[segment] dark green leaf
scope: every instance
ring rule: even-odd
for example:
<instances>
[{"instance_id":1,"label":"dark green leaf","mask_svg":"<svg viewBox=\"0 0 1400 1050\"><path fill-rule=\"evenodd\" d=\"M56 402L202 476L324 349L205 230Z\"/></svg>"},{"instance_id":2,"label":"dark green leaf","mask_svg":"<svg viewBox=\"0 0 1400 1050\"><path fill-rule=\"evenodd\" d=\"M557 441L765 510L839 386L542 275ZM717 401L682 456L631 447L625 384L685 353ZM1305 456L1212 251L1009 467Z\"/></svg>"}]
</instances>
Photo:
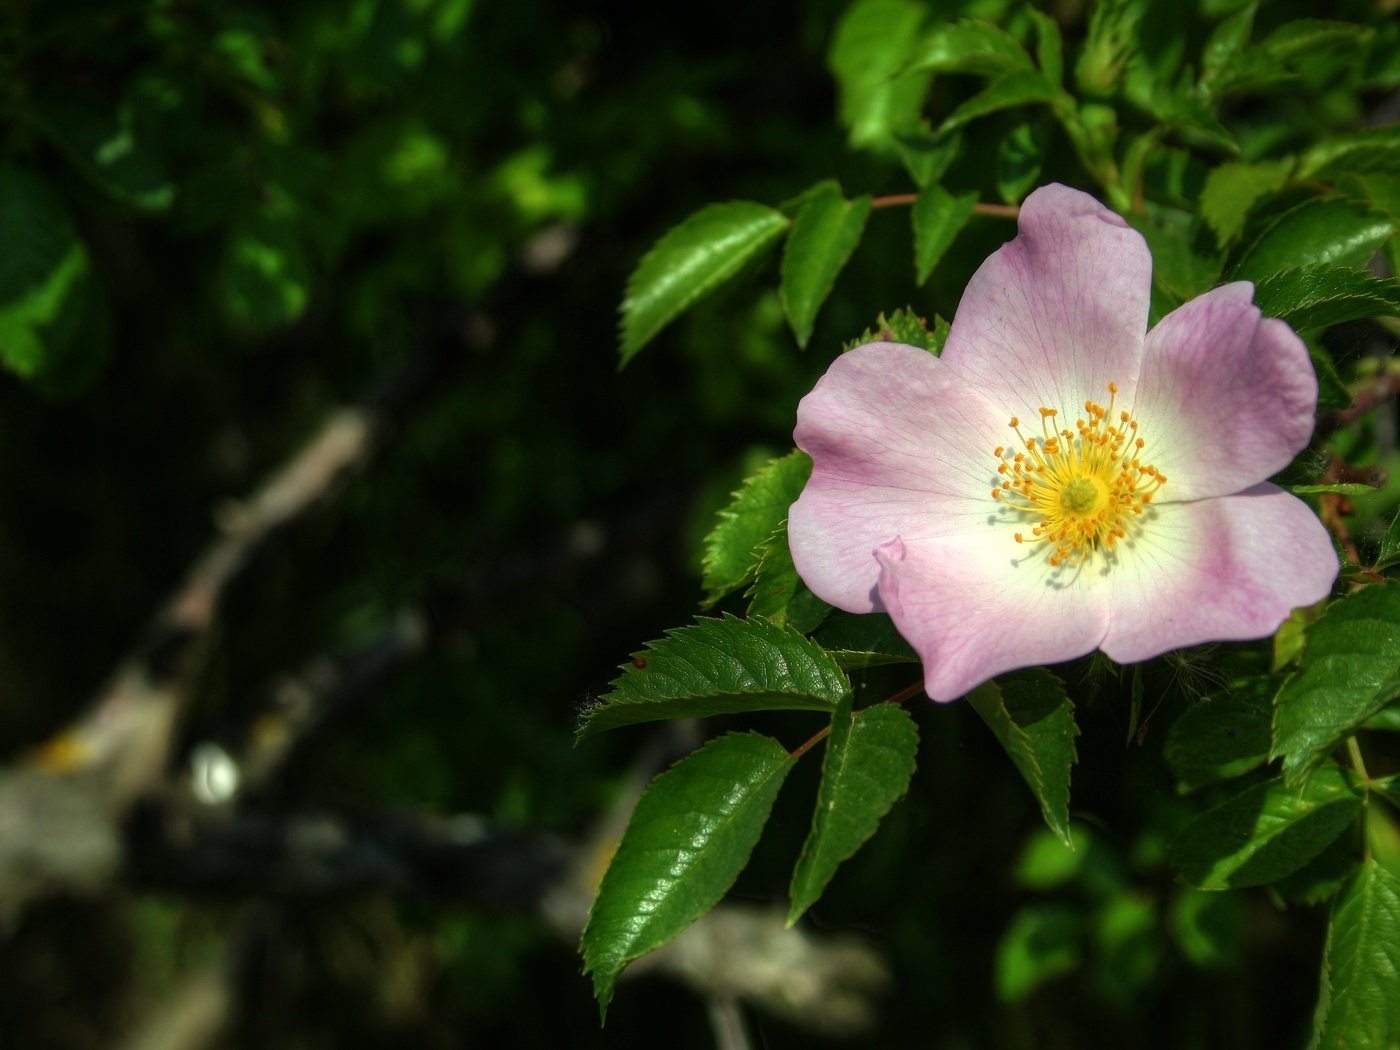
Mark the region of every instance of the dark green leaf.
<instances>
[{"instance_id":1,"label":"dark green leaf","mask_svg":"<svg viewBox=\"0 0 1400 1050\"><path fill-rule=\"evenodd\" d=\"M1032 904L1024 907L1018 912L996 948L996 988L998 997L1005 1002L1023 1001L1039 986L1056 977L1076 970L1082 962L1085 938L1085 920L1078 910L1063 904Z\"/></svg>"},{"instance_id":2,"label":"dark green leaf","mask_svg":"<svg viewBox=\"0 0 1400 1050\"><path fill-rule=\"evenodd\" d=\"M1314 1018L1313 1050L1390 1050L1400 1044L1400 879L1369 857L1337 900L1330 922L1321 978L1319 1000Z\"/></svg>"},{"instance_id":3,"label":"dark green leaf","mask_svg":"<svg viewBox=\"0 0 1400 1050\"><path fill-rule=\"evenodd\" d=\"M830 293L837 277L858 244L870 211L871 197L865 196L849 202L845 200L836 182L826 182L809 196L794 222L784 252L781 270L780 295L784 310L800 346L807 346L820 307Z\"/></svg>"},{"instance_id":4,"label":"dark green leaf","mask_svg":"<svg viewBox=\"0 0 1400 1050\"><path fill-rule=\"evenodd\" d=\"M1375 566L1376 570L1382 570L1400 562L1400 512L1396 512L1382 537L1380 548Z\"/></svg>"},{"instance_id":5,"label":"dark green leaf","mask_svg":"<svg viewBox=\"0 0 1400 1050\"><path fill-rule=\"evenodd\" d=\"M1075 738L1079 733L1073 717L1073 706L1058 678L1043 669L1012 672L977 688L966 698L992 730L1035 795L1049 828L1067 845L1071 845L1068 811L1071 767L1076 760Z\"/></svg>"},{"instance_id":6,"label":"dark green leaf","mask_svg":"<svg viewBox=\"0 0 1400 1050\"><path fill-rule=\"evenodd\" d=\"M603 698L582 716L577 739L624 725L657 720L763 710L811 710L829 712L849 693L849 681L829 654L797 632L761 617L745 620L727 616L721 619L701 618L692 626L675 629L634 656Z\"/></svg>"},{"instance_id":7,"label":"dark green leaf","mask_svg":"<svg viewBox=\"0 0 1400 1050\"><path fill-rule=\"evenodd\" d=\"M0 168L0 243L5 247L0 263L0 359L13 371L25 377L35 377L80 334L83 308L90 305L91 277L88 252L75 231L61 200L39 181L23 171Z\"/></svg>"},{"instance_id":8,"label":"dark green leaf","mask_svg":"<svg viewBox=\"0 0 1400 1050\"><path fill-rule=\"evenodd\" d=\"M1382 795L1394 804L1400 807L1400 774L1396 774L1370 782L1370 789Z\"/></svg>"},{"instance_id":9,"label":"dark green leaf","mask_svg":"<svg viewBox=\"0 0 1400 1050\"><path fill-rule=\"evenodd\" d=\"M1238 279L1256 280L1289 269L1327 264L1342 266L1363 266L1395 231L1395 221L1361 203L1335 196L1320 196L1308 200L1279 217L1251 244L1235 268L1233 276Z\"/></svg>"},{"instance_id":10,"label":"dark green leaf","mask_svg":"<svg viewBox=\"0 0 1400 1050\"><path fill-rule=\"evenodd\" d=\"M927 187L920 194L911 212L915 244L916 281L920 285L927 281L932 272L959 232L971 218L977 198L975 193L952 195L936 184Z\"/></svg>"},{"instance_id":11,"label":"dark green leaf","mask_svg":"<svg viewBox=\"0 0 1400 1050\"><path fill-rule=\"evenodd\" d=\"M750 617L763 616L779 624L786 624L803 635L813 631L831 611L831 606L816 597L797 575L790 552L785 521L769 538L761 542L755 550L760 557L755 579L747 594L751 599L748 611Z\"/></svg>"},{"instance_id":12,"label":"dark green leaf","mask_svg":"<svg viewBox=\"0 0 1400 1050\"><path fill-rule=\"evenodd\" d=\"M1023 122L1002 140L998 150L996 181L998 193L1004 202L1014 204L1022 200L1038 181L1044 158L1044 143L1036 125Z\"/></svg>"},{"instance_id":13,"label":"dark green leaf","mask_svg":"<svg viewBox=\"0 0 1400 1050\"><path fill-rule=\"evenodd\" d=\"M889 616L881 613L854 614L836 610L827 617L813 637L844 670L854 670L888 664L920 662L918 656L895 628Z\"/></svg>"},{"instance_id":14,"label":"dark green leaf","mask_svg":"<svg viewBox=\"0 0 1400 1050\"><path fill-rule=\"evenodd\" d=\"M914 0L859 0L845 11L837 26L828 60L839 89L839 110L842 123L847 127L851 144L857 147L886 146L894 134L916 125L930 75L894 76L907 65L928 9Z\"/></svg>"},{"instance_id":15,"label":"dark green leaf","mask_svg":"<svg viewBox=\"0 0 1400 1050\"><path fill-rule=\"evenodd\" d=\"M879 341L904 343L929 350L935 354L940 354L950 327L941 317L935 317L933 327L929 328L925 319L907 307L895 311L888 318L882 311L878 316L874 327L866 329L862 335L843 344L843 350L849 350L866 343Z\"/></svg>"},{"instance_id":16,"label":"dark green leaf","mask_svg":"<svg viewBox=\"0 0 1400 1050\"><path fill-rule=\"evenodd\" d=\"M1261 49L1268 58L1299 74L1307 84L1316 87L1338 78L1355 77L1363 63L1374 30L1368 27L1345 22L1304 19L1283 24L1262 42Z\"/></svg>"},{"instance_id":17,"label":"dark green leaf","mask_svg":"<svg viewBox=\"0 0 1400 1050\"><path fill-rule=\"evenodd\" d=\"M1221 254L1200 248L1195 227L1189 217L1180 214L1164 212L1160 221L1144 215L1130 215L1129 223L1145 237L1153 256L1153 284L1168 296L1172 308L1206 290L1217 282L1222 264Z\"/></svg>"},{"instance_id":18,"label":"dark green leaf","mask_svg":"<svg viewBox=\"0 0 1400 1050\"><path fill-rule=\"evenodd\" d=\"M1222 20L1212 31L1202 51L1200 88L1209 98L1217 93L1217 89L1227 81L1232 70L1238 67L1240 54L1247 44L1252 33L1256 5L1251 3Z\"/></svg>"},{"instance_id":19,"label":"dark green leaf","mask_svg":"<svg viewBox=\"0 0 1400 1050\"><path fill-rule=\"evenodd\" d=\"M38 105L38 123L83 174L102 190L123 203L149 211L160 211L169 208L174 199L174 189L152 142L137 131L133 113L128 107L107 111L86 108L70 100L46 100Z\"/></svg>"},{"instance_id":20,"label":"dark green leaf","mask_svg":"<svg viewBox=\"0 0 1400 1050\"><path fill-rule=\"evenodd\" d=\"M1342 834L1316 857L1293 873L1273 882L1270 887L1271 891L1287 902L1313 906L1335 897L1349 877L1356 871L1358 856L1356 836Z\"/></svg>"},{"instance_id":21,"label":"dark green leaf","mask_svg":"<svg viewBox=\"0 0 1400 1050\"><path fill-rule=\"evenodd\" d=\"M260 333L293 323L305 312L311 296L311 269L295 214L279 204L232 228L227 242L224 264L225 305L233 321Z\"/></svg>"},{"instance_id":22,"label":"dark green leaf","mask_svg":"<svg viewBox=\"0 0 1400 1050\"><path fill-rule=\"evenodd\" d=\"M1377 174L1393 174L1400 169L1400 125L1391 124L1385 126L1352 130L1345 135L1320 141L1304 154L1299 163L1299 175L1304 178L1333 179L1344 173Z\"/></svg>"},{"instance_id":23,"label":"dark green leaf","mask_svg":"<svg viewBox=\"0 0 1400 1050\"><path fill-rule=\"evenodd\" d=\"M938 130L939 134L946 134L978 118L1007 109L1025 105L1050 102L1056 95L1055 91L1038 71L1011 73L993 82L984 90L966 101L944 120Z\"/></svg>"},{"instance_id":24,"label":"dark green leaf","mask_svg":"<svg viewBox=\"0 0 1400 1050\"><path fill-rule=\"evenodd\" d=\"M1297 870L1319 854L1358 818L1365 798L1340 768L1330 764L1319 769L1299 788L1286 785L1281 777L1259 784L1198 816L1183 829L1171 848L1172 859L1189 883L1203 889L1223 889L1268 884Z\"/></svg>"},{"instance_id":25,"label":"dark green leaf","mask_svg":"<svg viewBox=\"0 0 1400 1050\"><path fill-rule=\"evenodd\" d=\"M840 864L851 857L875 832L881 820L906 792L915 767L918 739L917 728L908 713L897 704L881 703L853 713L849 698L833 714L811 828L793 875L790 889L791 905L787 921L790 926L819 898Z\"/></svg>"},{"instance_id":26,"label":"dark green leaf","mask_svg":"<svg viewBox=\"0 0 1400 1050\"><path fill-rule=\"evenodd\" d=\"M1300 331L1323 328L1334 324L1378 316L1400 316L1400 283L1392 278L1382 279L1366 271L1343 266L1325 265L1287 270L1262 278L1256 284L1255 301L1266 316L1280 317Z\"/></svg>"},{"instance_id":27,"label":"dark green leaf","mask_svg":"<svg viewBox=\"0 0 1400 1050\"><path fill-rule=\"evenodd\" d=\"M1288 677L1278 695L1275 713L1271 757L1284 757L1284 771L1291 783L1302 778L1362 723L1400 693L1400 585L1378 584L1332 604L1307 633L1300 669Z\"/></svg>"},{"instance_id":28,"label":"dark green leaf","mask_svg":"<svg viewBox=\"0 0 1400 1050\"><path fill-rule=\"evenodd\" d=\"M624 365L664 327L706 294L736 275L751 258L778 239L790 223L779 211L756 202L736 201L706 206L666 233L643 258L630 277L621 310L621 357Z\"/></svg>"},{"instance_id":29,"label":"dark green leaf","mask_svg":"<svg viewBox=\"0 0 1400 1050\"><path fill-rule=\"evenodd\" d=\"M1258 200L1279 189L1286 183L1292 164L1287 159L1258 163L1228 162L1211 170L1200 197L1200 214L1215 233L1222 248L1242 232L1248 212Z\"/></svg>"},{"instance_id":30,"label":"dark green leaf","mask_svg":"<svg viewBox=\"0 0 1400 1050\"><path fill-rule=\"evenodd\" d=\"M1340 377L1329 353L1314 341L1308 340L1307 344L1310 358L1317 376L1319 385L1318 410L1323 411L1345 408L1352 404L1352 397Z\"/></svg>"},{"instance_id":31,"label":"dark green leaf","mask_svg":"<svg viewBox=\"0 0 1400 1050\"><path fill-rule=\"evenodd\" d=\"M1202 701L1184 712L1169 728L1165 745L1165 756L1184 792L1193 790L1206 783L1238 776L1265 763L1269 750L1273 694L1278 686L1272 679L1260 677L1248 680L1227 692Z\"/></svg>"},{"instance_id":32,"label":"dark green leaf","mask_svg":"<svg viewBox=\"0 0 1400 1050\"><path fill-rule=\"evenodd\" d=\"M1054 18L1032 7L1028 7L1026 11L1033 23L1036 33L1036 58L1045 79L1051 85L1058 88L1063 85L1063 42L1059 26Z\"/></svg>"},{"instance_id":33,"label":"dark green leaf","mask_svg":"<svg viewBox=\"0 0 1400 1050\"><path fill-rule=\"evenodd\" d=\"M934 135L925 122L919 128L898 133L895 137L896 146L906 170L921 189L940 180L961 150L962 140L959 132L940 137Z\"/></svg>"},{"instance_id":34,"label":"dark green leaf","mask_svg":"<svg viewBox=\"0 0 1400 1050\"><path fill-rule=\"evenodd\" d=\"M1035 71L1029 55L1018 41L1003 30L989 23L974 21L963 21L937 27L925 36L913 49L907 72L950 72L978 74L991 77L1019 71Z\"/></svg>"},{"instance_id":35,"label":"dark green leaf","mask_svg":"<svg viewBox=\"0 0 1400 1050\"><path fill-rule=\"evenodd\" d=\"M1391 703L1374 714L1363 723L1361 728L1365 730L1372 730L1384 732L1400 732L1400 704Z\"/></svg>"},{"instance_id":36,"label":"dark green leaf","mask_svg":"<svg viewBox=\"0 0 1400 1050\"><path fill-rule=\"evenodd\" d=\"M781 786L794 761L780 743L760 734L730 734L712 741L656 778L638 803L599 890L582 937L585 974L592 972L596 997L605 1015L618 974L631 961L661 946L715 905L738 877L761 834Z\"/></svg>"},{"instance_id":37,"label":"dark green leaf","mask_svg":"<svg viewBox=\"0 0 1400 1050\"><path fill-rule=\"evenodd\" d=\"M707 607L753 580L760 556L755 549L771 535L787 517L790 506L798 498L810 475L811 459L805 452L795 450L785 456L774 459L744 481L740 488L733 493L730 504L719 512L717 524L705 539L701 581L707 593Z\"/></svg>"}]
</instances>

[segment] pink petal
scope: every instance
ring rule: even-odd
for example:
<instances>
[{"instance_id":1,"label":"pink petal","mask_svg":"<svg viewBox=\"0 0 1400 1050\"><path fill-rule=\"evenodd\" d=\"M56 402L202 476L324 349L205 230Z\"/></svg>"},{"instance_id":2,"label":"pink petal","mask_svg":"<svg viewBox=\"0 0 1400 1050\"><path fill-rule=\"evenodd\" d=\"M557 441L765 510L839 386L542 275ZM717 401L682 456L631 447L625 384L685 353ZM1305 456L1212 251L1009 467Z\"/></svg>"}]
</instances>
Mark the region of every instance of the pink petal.
<instances>
[{"instance_id":1,"label":"pink petal","mask_svg":"<svg viewBox=\"0 0 1400 1050\"><path fill-rule=\"evenodd\" d=\"M1239 281L1213 290L1174 310L1148 334L1135 409L1146 444L1142 457L1170 479L1157 498L1163 501L1189 500L1238 492L1282 469L1309 441L1314 425L1318 385L1305 345L1284 321L1263 318L1252 302L1253 286Z\"/></svg>"},{"instance_id":2,"label":"pink petal","mask_svg":"<svg viewBox=\"0 0 1400 1050\"><path fill-rule=\"evenodd\" d=\"M1102 649L1117 662L1141 661L1173 649L1212 640L1239 640L1263 637L1273 633L1294 607L1315 604L1329 594L1340 567L1328 533L1308 505L1271 484L1261 483L1238 494L1188 503L1159 505L1123 545L1111 575L1111 620Z\"/></svg>"},{"instance_id":3,"label":"pink petal","mask_svg":"<svg viewBox=\"0 0 1400 1050\"><path fill-rule=\"evenodd\" d=\"M1118 216L1086 194L1057 184L1034 191L1021 206L1018 236L988 258L970 280L959 305L941 360L957 368L1005 414L1038 420L1038 407L1057 408L1071 425L1087 399L1106 403L1108 382L1116 382L1122 400L1131 399L1146 330L1151 284L1151 256L1143 238Z\"/></svg>"},{"instance_id":4,"label":"pink petal","mask_svg":"<svg viewBox=\"0 0 1400 1050\"><path fill-rule=\"evenodd\" d=\"M897 539L877 551L881 566L880 595L898 630L919 654L924 666L926 691L933 700L952 701L991 677L1016 668L1063 661L1089 653L1101 643L1108 626L1108 590L1101 566L1091 562L1080 570L1051 570L1040 549L1015 557L1019 549L996 529L981 538L910 543Z\"/></svg>"},{"instance_id":5,"label":"pink petal","mask_svg":"<svg viewBox=\"0 0 1400 1050\"><path fill-rule=\"evenodd\" d=\"M876 588L881 573L873 551L900 534L911 541L979 532L998 507L989 496L996 477L994 447L1011 442L1005 419L961 385L959 377L928 351L900 344L879 343L862 346L840 356L798 407L795 443L813 457L813 475L789 515L788 535L795 566L804 582L823 600L854 613L882 609Z\"/></svg>"}]
</instances>

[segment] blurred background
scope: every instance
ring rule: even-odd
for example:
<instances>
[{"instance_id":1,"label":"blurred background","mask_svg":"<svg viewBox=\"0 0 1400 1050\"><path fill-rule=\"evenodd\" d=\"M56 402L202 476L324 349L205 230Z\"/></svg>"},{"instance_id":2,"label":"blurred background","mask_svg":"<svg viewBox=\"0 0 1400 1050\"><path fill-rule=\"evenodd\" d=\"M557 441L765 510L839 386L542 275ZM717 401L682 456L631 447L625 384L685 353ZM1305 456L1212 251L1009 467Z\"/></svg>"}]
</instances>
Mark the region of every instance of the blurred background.
<instances>
[{"instance_id":1,"label":"blurred background","mask_svg":"<svg viewBox=\"0 0 1400 1050\"><path fill-rule=\"evenodd\" d=\"M737 927L622 982L603 1029L575 949L590 890L640 785L701 738L704 727L623 730L572 746L577 714L642 644L696 612L700 538L745 472L789 447L795 405L845 341L899 306L951 317L966 276L1015 229L1001 218L976 217L928 287L914 286L907 212L879 209L804 353L796 351L767 269L704 302L619 373L615 314L630 269L663 231L712 200L785 201L824 177L875 195L913 189L897 158L849 150L826 57L843 0L697 7L523 0L299 0L295 3L93 0L11 0L0 7L0 289L9 303L0 326L0 730L0 1045L27 1048L757 1045L1261 1047L1298 1044L1308 1027L1325 915L1256 897L1184 891L1162 859L1179 807L1148 723L1132 738L1118 682L1093 665L1080 666L1079 853L1059 851L997 743L968 709L914 705L923 740L913 791L788 941L771 932L807 822L816 767L796 773L733 900ZM1211 668L1187 659L1154 673L1168 708L1200 693ZM1083 36L1085 12L1074 0L1054 6L1068 40ZM742 722L800 741L804 725L791 719ZM759 1001L738 1003L725 972L741 972ZM1011 6L993 1L952 7L995 20ZM1066 152L1046 173L1087 184ZM906 685L908 670L869 681L871 693ZM996 149L969 138L963 171Z\"/></svg>"}]
</instances>

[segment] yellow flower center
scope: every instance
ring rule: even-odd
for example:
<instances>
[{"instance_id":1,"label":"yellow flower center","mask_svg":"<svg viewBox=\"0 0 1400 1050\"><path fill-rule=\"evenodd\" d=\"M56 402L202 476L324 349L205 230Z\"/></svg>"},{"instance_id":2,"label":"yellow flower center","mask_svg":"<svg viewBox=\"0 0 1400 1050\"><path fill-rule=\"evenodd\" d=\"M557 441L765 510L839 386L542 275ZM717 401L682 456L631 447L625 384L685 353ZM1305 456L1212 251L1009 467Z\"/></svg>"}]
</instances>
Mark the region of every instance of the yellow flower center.
<instances>
[{"instance_id":1,"label":"yellow flower center","mask_svg":"<svg viewBox=\"0 0 1400 1050\"><path fill-rule=\"evenodd\" d=\"M1139 433L1139 423L1128 410L1115 413L1116 385L1110 382L1108 406L1085 401L1085 416L1077 419L1074 429L1054 430L1058 409L1041 406L1042 436L1024 436L1016 416L1009 421L1023 449L995 448L1001 480L991 495L1034 523L1029 534L1014 533L1016 543L1045 544L1051 566L1079 565L1097 550L1111 550L1127 533L1168 479L1154 466L1141 462L1146 441Z\"/></svg>"}]
</instances>

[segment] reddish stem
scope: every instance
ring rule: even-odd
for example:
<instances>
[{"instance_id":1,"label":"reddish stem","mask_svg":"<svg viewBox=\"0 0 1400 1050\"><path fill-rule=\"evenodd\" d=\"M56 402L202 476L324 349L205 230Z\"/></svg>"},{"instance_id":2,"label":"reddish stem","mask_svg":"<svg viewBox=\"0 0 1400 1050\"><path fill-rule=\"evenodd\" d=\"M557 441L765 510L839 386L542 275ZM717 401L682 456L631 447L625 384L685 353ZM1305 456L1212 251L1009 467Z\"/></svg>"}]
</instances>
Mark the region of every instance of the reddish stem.
<instances>
[{"instance_id":1,"label":"reddish stem","mask_svg":"<svg viewBox=\"0 0 1400 1050\"><path fill-rule=\"evenodd\" d=\"M924 691L923 681L912 684L878 703L883 704L893 703L898 704L903 703ZM790 753L790 757L795 760L799 758L814 746L828 736L830 732L830 725L824 727Z\"/></svg>"}]
</instances>

